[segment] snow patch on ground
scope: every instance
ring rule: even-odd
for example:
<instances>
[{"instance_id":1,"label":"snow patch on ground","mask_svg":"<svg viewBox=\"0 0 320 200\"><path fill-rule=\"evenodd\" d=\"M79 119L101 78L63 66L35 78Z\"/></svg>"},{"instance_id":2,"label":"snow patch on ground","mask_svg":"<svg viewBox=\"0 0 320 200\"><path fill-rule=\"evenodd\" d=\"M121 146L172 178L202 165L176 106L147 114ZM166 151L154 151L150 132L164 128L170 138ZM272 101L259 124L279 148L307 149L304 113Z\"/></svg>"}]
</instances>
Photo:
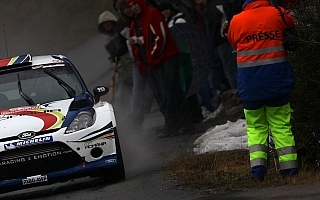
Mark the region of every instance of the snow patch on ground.
<instances>
[{"instance_id":1,"label":"snow patch on ground","mask_svg":"<svg viewBox=\"0 0 320 200\"><path fill-rule=\"evenodd\" d=\"M244 119L239 119L235 122L231 122L229 121L225 124L216 126L207 130L205 133L195 140L194 144L195 146L193 150L194 154L199 154L210 153L220 151L224 151L240 149L248 149L246 130L246 123Z\"/></svg>"}]
</instances>

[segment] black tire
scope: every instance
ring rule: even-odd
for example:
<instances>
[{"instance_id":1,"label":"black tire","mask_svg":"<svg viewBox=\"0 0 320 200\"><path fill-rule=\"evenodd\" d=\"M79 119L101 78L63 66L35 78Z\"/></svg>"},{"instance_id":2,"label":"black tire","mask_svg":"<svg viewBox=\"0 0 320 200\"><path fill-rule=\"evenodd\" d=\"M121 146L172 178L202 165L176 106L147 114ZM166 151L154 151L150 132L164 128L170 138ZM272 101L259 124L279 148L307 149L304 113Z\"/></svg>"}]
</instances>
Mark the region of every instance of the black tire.
<instances>
[{"instance_id":1,"label":"black tire","mask_svg":"<svg viewBox=\"0 0 320 200\"><path fill-rule=\"evenodd\" d=\"M118 134L116 128L114 129L115 139L116 149L118 165L117 166L106 169L106 171L103 175L103 181L106 183L113 183L121 181L125 179L125 173L124 164L122 156L121 148L119 139Z\"/></svg>"}]
</instances>

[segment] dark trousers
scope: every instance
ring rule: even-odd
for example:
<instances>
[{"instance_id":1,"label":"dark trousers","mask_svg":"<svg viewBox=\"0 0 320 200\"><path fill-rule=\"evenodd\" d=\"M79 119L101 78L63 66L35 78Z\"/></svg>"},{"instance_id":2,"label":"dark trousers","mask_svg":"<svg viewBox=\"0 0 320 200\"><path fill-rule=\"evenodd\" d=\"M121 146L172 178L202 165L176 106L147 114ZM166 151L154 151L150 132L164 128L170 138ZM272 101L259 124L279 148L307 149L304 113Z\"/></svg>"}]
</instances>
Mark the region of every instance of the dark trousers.
<instances>
[{"instance_id":1,"label":"dark trousers","mask_svg":"<svg viewBox=\"0 0 320 200\"><path fill-rule=\"evenodd\" d=\"M191 119L191 115L186 98L185 94L182 89L181 84L179 73L179 57L180 56L176 55L161 64L158 68L154 69L148 68L148 71L147 71L151 86L154 92L155 96L165 120L165 127L171 129L178 129L184 126L188 126L193 124Z\"/></svg>"}]
</instances>

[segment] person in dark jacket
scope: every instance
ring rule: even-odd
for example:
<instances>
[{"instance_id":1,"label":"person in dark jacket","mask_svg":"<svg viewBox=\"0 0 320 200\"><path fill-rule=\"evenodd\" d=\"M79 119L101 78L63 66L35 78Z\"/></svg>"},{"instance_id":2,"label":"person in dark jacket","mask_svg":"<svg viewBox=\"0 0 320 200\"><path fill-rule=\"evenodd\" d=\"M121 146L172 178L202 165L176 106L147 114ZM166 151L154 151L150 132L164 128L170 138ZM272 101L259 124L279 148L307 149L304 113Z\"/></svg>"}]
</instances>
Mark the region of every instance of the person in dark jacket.
<instances>
[{"instance_id":1,"label":"person in dark jacket","mask_svg":"<svg viewBox=\"0 0 320 200\"><path fill-rule=\"evenodd\" d=\"M179 23L186 23L185 16L175 8L174 7L171 2L163 2L159 4L158 8L162 13L165 18L169 28L170 28L176 24Z\"/></svg>"},{"instance_id":2,"label":"person in dark jacket","mask_svg":"<svg viewBox=\"0 0 320 200\"><path fill-rule=\"evenodd\" d=\"M203 47L203 43L200 45L194 41L190 42L188 38L192 36L196 37L200 35L195 35L196 30L193 29L198 27L188 26L191 25L184 20L184 15L175 8L171 2L166 1L159 4L158 8L161 12L165 18L170 31L173 35L176 43L178 46L180 51L179 55L180 61L180 67L179 71L181 83L184 92L185 92L192 119L194 123L199 123L204 119L202 115L202 110L199 102L198 95L198 91L193 91L194 86L194 82L198 82L197 78L204 79L207 77L195 77L197 73L196 71L198 66L196 64L196 60L191 56L193 47L193 45L198 44L197 50L199 51ZM193 42L195 44L189 44Z\"/></svg>"},{"instance_id":3,"label":"person in dark jacket","mask_svg":"<svg viewBox=\"0 0 320 200\"><path fill-rule=\"evenodd\" d=\"M136 60L145 63L145 68L140 68L141 75L147 75L149 79L161 111L165 119L165 123L163 131L157 136L161 137L194 132L194 128L190 113L188 108L185 94L181 86L179 75L179 49L169 29L163 16L159 10L150 6L143 0L127 0L126 2L135 14L136 16L136 20L130 30L131 43ZM141 51L137 51L138 47L142 47L145 52L145 55L141 55Z\"/></svg>"},{"instance_id":4,"label":"person in dark jacket","mask_svg":"<svg viewBox=\"0 0 320 200\"><path fill-rule=\"evenodd\" d=\"M227 18L226 14L223 8L223 5L226 0L215 0L213 1L207 1L206 4L205 11L207 14L208 23L208 27L210 27L210 32L212 35L212 40L214 45L217 49L218 54L222 63L223 70L228 82L230 89L237 90L237 70L236 55L226 37L223 33L222 27L224 22L226 22Z\"/></svg>"}]
</instances>

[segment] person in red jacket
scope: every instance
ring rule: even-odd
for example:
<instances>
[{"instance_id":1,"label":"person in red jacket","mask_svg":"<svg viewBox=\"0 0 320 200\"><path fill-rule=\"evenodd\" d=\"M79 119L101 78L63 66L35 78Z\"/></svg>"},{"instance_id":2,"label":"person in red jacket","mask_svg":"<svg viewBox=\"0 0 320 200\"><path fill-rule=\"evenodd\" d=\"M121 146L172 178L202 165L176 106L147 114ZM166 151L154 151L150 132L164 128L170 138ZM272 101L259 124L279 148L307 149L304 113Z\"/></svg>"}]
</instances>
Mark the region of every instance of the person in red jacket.
<instances>
[{"instance_id":1,"label":"person in red jacket","mask_svg":"<svg viewBox=\"0 0 320 200\"><path fill-rule=\"evenodd\" d=\"M290 177L298 174L298 170L297 155L295 147L294 135L292 134L290 121L291 117L291 109L289 101L289 95L295 82L295 78L290 64L287 57L288 52L284 47L284 31L287 26L294 27L294 22L291 15L281 8L286 22L282 19L278 9L270 5L269 0L245 0L243 7L243 11L239 14L235 15L231 21L227 36L230 43L237 50L238 80L238 95L243 104L247 125L248 142L252 176L259 180L263 180L267 172L268 140L269 128L273 137L278 158L280 171L283 178Z\"/></svg>"},{"instance_id":2,"label":"person in red jacket","mask_svg":"<svg viewBox=\"0 0 320 200\"><path fill-rule=\"evenodd\" d=\"M161 12L157 9L148 5L145 0L126 0L129 7L135 14L135 21L131 24L130 31L130 41L132 45L133 53L138 63L141 62L146 65L139 65L142 75L146 74L150 82L161 111L165 119L165 125L163 131L157 136L161 137L193 132L194 128L187 102L186 97L181 86L179 74L179 49L173 37Z\"/></svg>"}]
</instances>

